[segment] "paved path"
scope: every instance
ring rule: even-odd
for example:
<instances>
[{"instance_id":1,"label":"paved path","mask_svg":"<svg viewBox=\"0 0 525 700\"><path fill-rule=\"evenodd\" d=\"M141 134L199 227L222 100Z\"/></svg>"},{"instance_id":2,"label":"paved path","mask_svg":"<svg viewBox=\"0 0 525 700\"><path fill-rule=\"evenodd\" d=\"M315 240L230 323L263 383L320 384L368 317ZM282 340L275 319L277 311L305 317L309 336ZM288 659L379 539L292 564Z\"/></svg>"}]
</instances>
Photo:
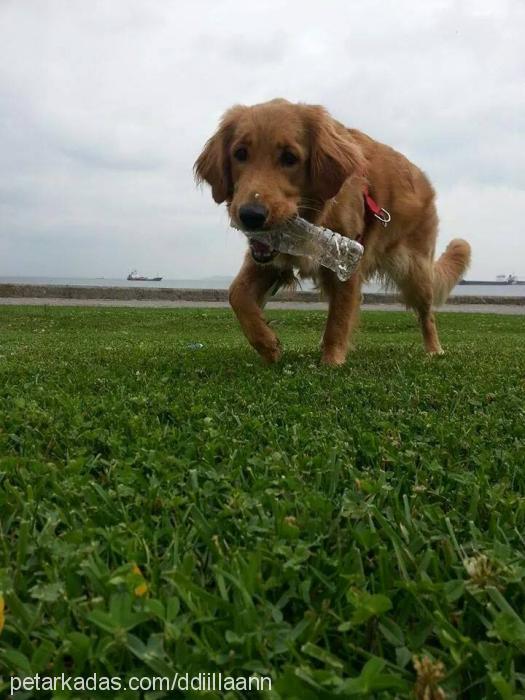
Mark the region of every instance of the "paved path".
<instances>
[{"instance_id":1,"label":"paved path","mask_svg":"<svg viewBox=\"0 0 525 700\"><path fill-rule=\"evenodd\" d=\"M17 305L54 306L124 307L139 308L228 308L229 304L225 302L193 301L131 300L89 299L34 298L17 297L1 297L0 305L19 306ZM525 315L525 305L497 304L455 304L442 306L439 310L448 312L487 313L507 315ZM324 310L328 305L324 302L268 302L267 309ZM362 310L401 311L405 310L405 306L398 304L362 304Z\"/></svg>"}]
</instances>

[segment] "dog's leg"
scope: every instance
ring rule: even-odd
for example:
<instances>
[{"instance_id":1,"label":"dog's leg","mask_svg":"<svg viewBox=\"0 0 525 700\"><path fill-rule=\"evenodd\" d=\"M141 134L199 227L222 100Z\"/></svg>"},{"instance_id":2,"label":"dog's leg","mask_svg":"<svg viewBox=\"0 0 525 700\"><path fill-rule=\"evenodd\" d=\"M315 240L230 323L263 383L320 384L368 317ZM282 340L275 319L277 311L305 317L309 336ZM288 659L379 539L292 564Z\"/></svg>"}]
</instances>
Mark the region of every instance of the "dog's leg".
<instances>
[{"instance_id":1,"label":"dog's leg","mask_svg":"<svg viewBox=\"0 0 525 700\"><path fill-rule=\"evenodd\" d=\"M432 266L432 260L418 257L410 259L409 274L403 279L398 281L399 287L406 304L415 310L418 315L423 337L425 351L433 356L443 354L432 309L433 299Z\"/></svg>"},{"instance_id":2,"label":"dog's leg","mask_svg":"<svg viewBox=\"0 0 525 700\"><path fill-rule=\"evenodd\" d=\"M426 352L432 355L441 355L445 353L441 346L438 335L434 314L431 309L432 308L425 305L424 307L417 310L418 312L420 323L422 329L424 345Z\"/></svg>"},{"instance_id":3,"label":"dog's leg","mask_svg":"<svg viewBox=\"0 0 525 700\"><path fill-rule=\"evenodd\" d=\"M357 322L361 300L361 289L362 281L358 272L349 280L341 283L331 271L323 269L320 272L321 285L329 300L328 318L322 342L322 360L324 364L336 366L344 364L348 352L351 333Z\"/></svg>"},{"instance_id":4,"label":"dog's leg","mask_svg":"<svg viewBox=\"0 0 525 700\"><path fill-rule=\"evenodd\" d=\"M229 289L229 301L239 321L245 335L250 343L268 364L278 361L281 355L281 350L278 338L265 321L262 311L267 293L276 282L280 272L271 265L264 266L256 265L248 251L242 267Z\"/></svg>"}]
</instances>

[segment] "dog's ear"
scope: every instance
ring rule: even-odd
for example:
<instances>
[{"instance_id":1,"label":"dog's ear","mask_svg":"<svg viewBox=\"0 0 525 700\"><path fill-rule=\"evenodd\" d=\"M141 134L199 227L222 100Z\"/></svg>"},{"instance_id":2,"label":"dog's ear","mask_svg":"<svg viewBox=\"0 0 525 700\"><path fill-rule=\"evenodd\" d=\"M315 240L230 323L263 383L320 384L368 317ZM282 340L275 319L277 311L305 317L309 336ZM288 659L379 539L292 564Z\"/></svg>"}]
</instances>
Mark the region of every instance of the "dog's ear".
<instances>
[{"instance_id":1,"label":"dog's ear","mask_svg":"<svg viewBox=\"0 0 525 700\"><path fill-rule=\"evenodd\" d=\"M319 106L304 106L307 125L310 138L309 174L312 194L323 201L335 196L347 178L354 172L364 172L364 159L361 149L351 141L350 135L346 136L344 128L332 119L325 109Z\"/></svg>"},{"instance_id":2,"label":"dog's ear","mask_svg":"<svg viewBox=\"0 0 525 700\"><path fill-rule=\"evenodd\" d=\"M213 199L218 203L222 203L232 195L233 187L230 161L228 151L238 118L244 107L236 106L227 111L222 118L218 130L206 143L203 150L194 164L194 173L197 183L207 182L211 186Z\"/></svg>"}]
</instances>

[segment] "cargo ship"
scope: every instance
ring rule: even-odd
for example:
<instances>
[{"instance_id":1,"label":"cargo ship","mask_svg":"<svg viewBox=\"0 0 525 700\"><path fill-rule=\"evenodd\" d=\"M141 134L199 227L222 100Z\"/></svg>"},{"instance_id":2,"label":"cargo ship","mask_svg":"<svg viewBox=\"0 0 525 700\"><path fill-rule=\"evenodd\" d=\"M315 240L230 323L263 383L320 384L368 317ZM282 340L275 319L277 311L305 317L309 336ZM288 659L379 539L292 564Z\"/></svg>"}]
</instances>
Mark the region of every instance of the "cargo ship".
<instances>
[{"instance_id":1,"label":"cargo ship","mask_svg":"<svg viewBox=\"0 0 525 700\"><path fill-rule=\"evenodd\" d=\"M498 275L495 280L462 280L457 284L462 285L490 285L494 286L509 285L525 285L525 280L519 280L516 275L508 274L510 275Z\"/></svg>"},{"instance_id":2,"label":"cargo ship","mask_svg":"<svg viewBox=\"0 0 525 700\"><path fill-rule=\"evenodd\" d=\"M133 270L128 274L127 279L129 281L161 281L163 277L157 276L159 277L149 277L138 275L137 270Z\"/></svg>"}]
</instances>

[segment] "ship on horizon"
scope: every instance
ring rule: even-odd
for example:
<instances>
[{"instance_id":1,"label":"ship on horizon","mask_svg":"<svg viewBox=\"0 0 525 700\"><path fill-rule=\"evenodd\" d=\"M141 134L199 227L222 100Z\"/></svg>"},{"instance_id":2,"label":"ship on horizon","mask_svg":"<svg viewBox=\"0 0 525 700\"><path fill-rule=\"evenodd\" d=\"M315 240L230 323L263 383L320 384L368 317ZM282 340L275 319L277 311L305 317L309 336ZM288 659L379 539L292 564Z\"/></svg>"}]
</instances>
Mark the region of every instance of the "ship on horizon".
<instances>
[{"instance_id":1,"label":"ship on horizon","mask_svg":"<svg viewBox=\"0 0 525 700\"><path fill-rule=\"evenodd\" d=\"M143 276L138 274L137 270L133 270L128 274L127 279L129 281L161 281L163 278L159 276L155 277L149 277Z\"/></svg>"},{"instance_id":2,"label":"ship on horizon","mask_svg":"<svg viewBox=\"0 0 525 700\"><path fill-rule=\"evenodd\" d=\"M512 274L501 274L497 275L495 280L467 280L463 279L457 284L462 285L507 285L525 285L525 280L519 280L517 276Z\"/></svg>"}]
</instances>

